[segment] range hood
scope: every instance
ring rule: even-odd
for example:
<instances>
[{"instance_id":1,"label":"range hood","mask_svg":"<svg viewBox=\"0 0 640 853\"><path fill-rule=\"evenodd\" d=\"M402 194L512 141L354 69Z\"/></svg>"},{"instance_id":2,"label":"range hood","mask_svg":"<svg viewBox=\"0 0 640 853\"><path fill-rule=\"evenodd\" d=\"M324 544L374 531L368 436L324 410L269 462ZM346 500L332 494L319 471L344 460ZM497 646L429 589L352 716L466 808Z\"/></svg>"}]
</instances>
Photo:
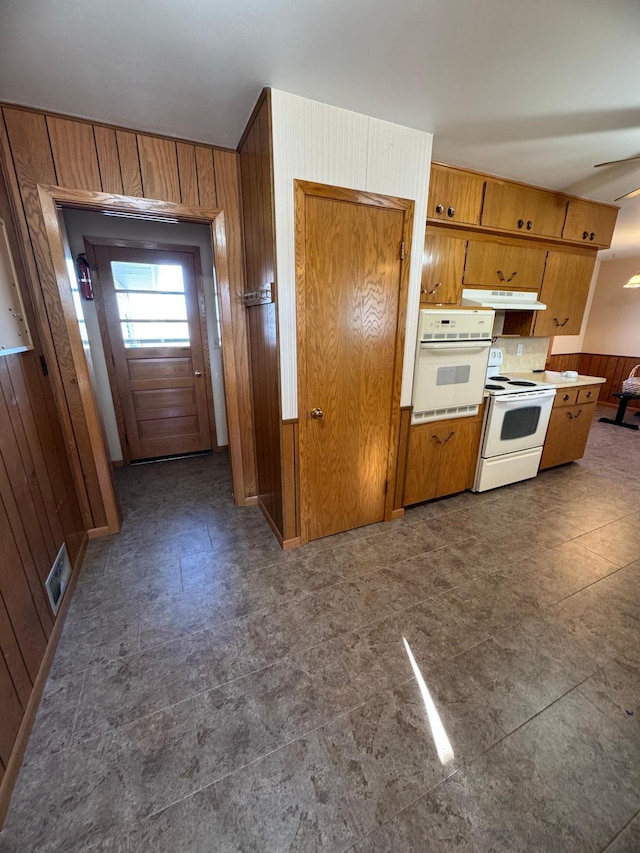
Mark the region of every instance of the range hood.
<instances>
[{"instance_id":1,"label":"range hood","mask_svg":"<svg viewBox=\"0 0 640 853\"><path fill-rule=\"evenodd\" d=\"M536 292L498 290L490 289L476 289L464 288L462 292L462 306L476 308L481 307L494 309L498 311L511 310L527 311L536 310L545 310L548 306L538 300Z\"/></svg>"}]
</instances>

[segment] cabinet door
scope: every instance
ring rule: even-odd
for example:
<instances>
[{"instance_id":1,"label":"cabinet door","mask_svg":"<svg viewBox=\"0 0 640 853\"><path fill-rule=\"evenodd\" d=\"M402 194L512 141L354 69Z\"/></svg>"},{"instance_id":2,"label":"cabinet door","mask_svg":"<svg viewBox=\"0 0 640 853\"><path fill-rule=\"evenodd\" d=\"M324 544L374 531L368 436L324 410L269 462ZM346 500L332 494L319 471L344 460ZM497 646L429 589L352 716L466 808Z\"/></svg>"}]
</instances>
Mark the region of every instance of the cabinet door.
<instances>
[{"instance_id":1,"label":"cabinet door","mask_svg":"<svg viewBox=\"0 0 640 853\"><path fill-rule=\"evenodd\" d=\"M545 441L540 467L542 469L551 467L573 461L583 457L596 406L596 402L573 406L565 406L553 409Z\"/></svg>"},{"instance_id":2,"label":"cabinet door","mask_svg":"<svg viewBox=\"0 0 640 853\"><path fill-rule=\"evenodd\" d=\"M496 180L487 180L481 221L484 226L541 236L560 237L564 225L567 200L550 191L540 190Z\"/></svg>"},{"instance_id":3,"label":"cabinet door","mask_svg":"<svg viewBox=\"0 0 640 853\"><path fill-rule=\"evenodd\" d=\"M487 241L469 240L468 244L463 281L465 286L519 290L532 290L538 292L542 284L547 251L544 249L510 244L505 241Z\"/></svg>"},{"instance_id":4,"label":"cabinet door","mask_svg":"<svg viewBox=\"0 0 640 853\"><path fill-rule=\"evenodd\" d=\"M422 273L421 294L420 300L421 304L459 304L461 300L463 269L465 260L466 240L427 232L425 239Z\"/></svg>"},{"instance_id":5,"label":"cabinet door","mask_svg":"<svg viewBox=\"0 0 640 853\"><path fill-rule=\"evenodd\" d=\"M463 491L473 486L478 455L482 423L482 419L459 419L455 421L449 421L442 437L441 456L438 478L437 497Z\"/></svg>"},{"instance_id":6,"label":"cabinet door","mask_svg":"<svg viewBox=\"0 0 640 853\"><path fill-rule=\"evenodd\" d=\"M618 212L617 208L597 204L580 200L569 200L567 208L567 213L562 235L564 239L584 242L594 246L607 248L610 246Z\"/></svg>"},{"instance_id":7,"label":"cabinet door","mask_svg":"<svg viewBox=\"0 0 640 853\"><path fill-rule=\"evenodd\" d=\"M540 299L547 305L547 309L536 314L534 332L535 336L579 335L596 258L595 253L587 255L580 255L563 252L550 251L548 255Z\"/></svg>"},{"instance_id":8,"label":"cabinet door","mask_svg":"<svg viewBox=\"0 0 640 853\"><path fill-rule=\"evenodd\" d=\"M482 176L449 167L433 164L431 168L427 217L452 222L462 222L470 224L479 224L483 190L485 181Z\"/></svg>"},{"instance_id":9,"label":"cabinet door","mask_svg":"<svg viewBox=\"0 0 640 853\"><path fill-rule=\"evenodd\" d=\"M438 474L444 430L439 422L429 424L410 426L406 462L406 469L403 500L403 505L409 505L432 499L437 496Z\"/></svg>"}]
</instances>

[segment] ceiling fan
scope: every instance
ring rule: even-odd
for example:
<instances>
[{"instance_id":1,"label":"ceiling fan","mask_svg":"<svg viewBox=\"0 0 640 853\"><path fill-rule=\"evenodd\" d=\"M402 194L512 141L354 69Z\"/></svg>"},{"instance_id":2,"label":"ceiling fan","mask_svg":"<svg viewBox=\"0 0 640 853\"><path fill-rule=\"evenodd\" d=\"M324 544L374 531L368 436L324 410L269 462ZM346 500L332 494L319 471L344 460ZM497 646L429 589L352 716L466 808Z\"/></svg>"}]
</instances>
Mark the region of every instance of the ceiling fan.
<instances>
[{"instance_id":1,"label":"ceiling fan","mask_svg":"<svg viewBox=\"0 0 640 853\"><path fill-rule=\"evenodd\" d=\"M604 162L595 165L594 168L596 168L613 165L620 163L640 161L640 156L634 156L632 157L624 158L617 160ZM640 195L640 187L614 199L617 202L626 199L635 197Z\"/></svg>"}]
</instances>

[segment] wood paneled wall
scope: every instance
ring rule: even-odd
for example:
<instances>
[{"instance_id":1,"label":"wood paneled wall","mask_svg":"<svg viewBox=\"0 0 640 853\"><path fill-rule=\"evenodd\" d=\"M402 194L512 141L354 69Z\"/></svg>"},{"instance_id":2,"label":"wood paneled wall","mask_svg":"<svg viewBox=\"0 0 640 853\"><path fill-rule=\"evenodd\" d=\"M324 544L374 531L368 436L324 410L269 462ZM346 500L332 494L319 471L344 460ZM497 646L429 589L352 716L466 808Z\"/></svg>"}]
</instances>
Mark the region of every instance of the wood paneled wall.
<instances>
[{"instance_id":1,"label":"wood paneled wall","mask_svg":"<svg viewBox=\"0 0 640 853\"><path fill-rule=\"evenodd\" d=\"M612 394L622 390L622 383L629 375L634 366L640 364L640 355L633 357L602 354L586 353L579 353L566 355L550 355L547 361L547 369L563 371L568 370L575 370L584 375L605 377L607 381L600 388L599 402L617 406L619 401ZM631 400L628 408L640 408L640 400Z\"/></svg>"},{"instance_id":2,"label":"wood paneled wall","mask_svg":"<svg viewBox=\"0 0 640 853\"><path fill-rule=\"evenodd\" d=\"M247 307L256 451L256 459L259 501L283 540L296 537L295 485L291 472L286 478L294 493L289 496L286 513L283 486L283 449L281 445L281 418L277 302ZM277 301L277 285L275 277L275 228L274 224L270 92L265 90L257 104L239 148L243 207L247 290L258 290L271 284ZM287 472L294 467L288 442L284 454L289 462ZM285 428L287 438L291 428Z\"/></svg>"},{"instance_id":3,"label":"wood paneled wall","mask_svg":"<svg viewBox=\"0 0 640 853\"><path fill-rule=\"evenodd\" d=\"M85 529L49 379L44 375L40 361L42 348L27 285L20 245L13 223L13 216L3 176L0 170L0 216L4 219L20 285L25 298L25 308L34 340L34 351L0 357L0 784L0 825L2 820L2 807L13 780L4 774L11 761L15 743L34 689L54 626L54 619L48 604L44 583L60 547L66 542L72 563L78 567L85 541Z\"/></svg>"},{"instance_id":4,"label":"wood paneled wall","mask_svg":"<svg viewBox=\"0 0 640 853\"><path fill-rule=\"evenodd\" d=\"M231 293L244 290L244 273L238 157L237 153L52 115L28 109L6 106L1 108L0 140L26 257L30 283L39 312L44 316L43 338L59 408L67 433L74 436L76 445L88 440L78 388L68 355L59 345L62 318L58 294L45 285L53 267L38 201L37 184L55 185L70 189L100 191L224 209ZM231 390L238 410L245 490L239 502L256 493L254 448L245 317L241 304L233 299L234 352L222 356L234 359L238 387ZM105 518L96 473L86 461L83 471L71 445L76 483L87 527L104 528Z\"/></svg>"}]
</instances>

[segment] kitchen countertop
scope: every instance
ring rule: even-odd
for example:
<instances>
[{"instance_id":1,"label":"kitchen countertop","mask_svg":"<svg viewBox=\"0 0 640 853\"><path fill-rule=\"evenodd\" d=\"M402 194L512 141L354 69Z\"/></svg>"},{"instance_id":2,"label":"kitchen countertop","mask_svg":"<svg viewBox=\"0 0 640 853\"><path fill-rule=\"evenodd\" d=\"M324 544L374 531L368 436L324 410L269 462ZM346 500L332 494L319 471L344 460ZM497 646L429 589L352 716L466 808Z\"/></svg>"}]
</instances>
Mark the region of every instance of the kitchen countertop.
<instances>
[{"instance_id":1,"label":"kitchen countertop","mask_svg":"<svg viewBox=\"0 0 640 853\"><path fill-rule=\"evenodd\" d=\"M509 377L530 381L548 383L556 388L562 388L574 386L578 386L604 384L607 378L583 375L579 375L574 379L569 379L563 376L561 372L553 371L545 371L541 373L527 372L508 372Z\"/></svg>"}]
</instances>

